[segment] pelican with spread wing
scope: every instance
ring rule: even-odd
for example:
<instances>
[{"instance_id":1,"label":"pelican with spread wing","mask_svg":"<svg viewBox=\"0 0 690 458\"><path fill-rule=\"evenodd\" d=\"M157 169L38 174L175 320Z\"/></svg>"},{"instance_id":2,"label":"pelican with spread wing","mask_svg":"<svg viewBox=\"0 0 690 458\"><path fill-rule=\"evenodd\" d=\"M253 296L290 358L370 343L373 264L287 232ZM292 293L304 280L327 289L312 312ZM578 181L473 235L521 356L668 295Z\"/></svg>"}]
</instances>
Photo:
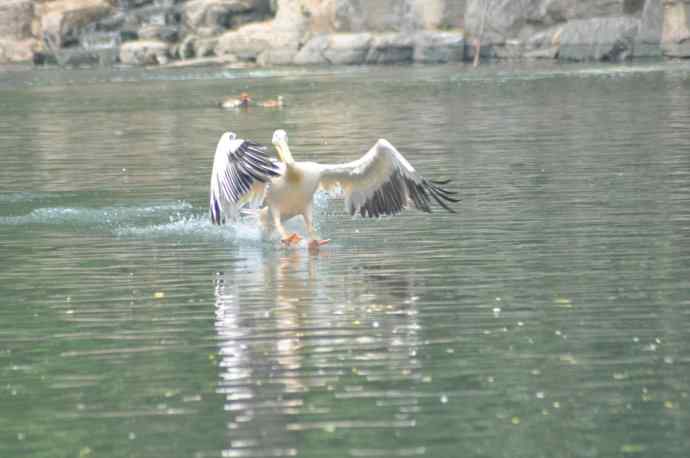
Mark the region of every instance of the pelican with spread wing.
<instances>
[{"instance_id":1,"label":"pelican with spread wing","mask_svg":"<svg viewBox=\"0 0 690 458\"><path fill-rule=\"evenodd\" d=\"M241 208L253 204L259 204L259 221L266 230L277 229L284 244L290 245L302 239L297 233L288 234L283 225L286 220L301 215L307 228L310 248L314 248L329 242L319 238L313 225L313 195L320 187L326 189L341 188L345 197L345 205L350 214L365 217L378 217L398 214L405 208L413 207L430 214L433 202L450 212L455 212L449 205L460 201L453 196L457 193L442 188L450 181L434 181L423 178L393 145L385 139L379 139L370 150L356 161L340 164L327 164L294 161L288 145L288 138L285 130L275 130L272 141L280 158L270 158L264 147L252 141L240 139L230 131L222 135L216 148L210 186L210 212L213 223L218 224L239 217Z\"/></svg>"}]
</instances>

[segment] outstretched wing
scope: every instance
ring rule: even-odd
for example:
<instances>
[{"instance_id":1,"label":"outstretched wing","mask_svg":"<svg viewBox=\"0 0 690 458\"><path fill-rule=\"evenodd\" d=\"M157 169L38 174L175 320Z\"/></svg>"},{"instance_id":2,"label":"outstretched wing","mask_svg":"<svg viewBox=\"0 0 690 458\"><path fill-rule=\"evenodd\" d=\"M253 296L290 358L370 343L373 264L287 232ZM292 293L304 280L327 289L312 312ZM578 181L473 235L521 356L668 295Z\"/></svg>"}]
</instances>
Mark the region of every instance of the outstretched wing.
<instances>
[{"instance_id":1,"label":"outstretched wing","mask_svg":"<svg viewBox=\"0 0 690 458\"><path fill-rule=\"evenodd\" d=\"M226 132L221 137L216 148L210 184L210 211L212 222L219 225L226 219L232 219L236 218L242 206L252 201L263 199L266 183L273 177L280 175L279 165L269 158L261 145L248 140L238 139L234 133Z\"/></svg>"},{"instance_id":2,"label":"outstretched wing","mask_svg":"<svg viewBox=\"0 0 690 458\"><path fill-rule=\"evenodd\" d=\"M448 204L460 201L452 196L457 193L443 188L449 181L436 181L428 180L421 176L388 140L381 139L360 159L344 164L324 165L321 174L321 185L327 189L339 185L345 193L346 208L352 215L359 214L364 217L375 217L398 214L405 208L412 207L430 213L432 200L448 211L455 212Z\"/></svg>"}]
</instances>

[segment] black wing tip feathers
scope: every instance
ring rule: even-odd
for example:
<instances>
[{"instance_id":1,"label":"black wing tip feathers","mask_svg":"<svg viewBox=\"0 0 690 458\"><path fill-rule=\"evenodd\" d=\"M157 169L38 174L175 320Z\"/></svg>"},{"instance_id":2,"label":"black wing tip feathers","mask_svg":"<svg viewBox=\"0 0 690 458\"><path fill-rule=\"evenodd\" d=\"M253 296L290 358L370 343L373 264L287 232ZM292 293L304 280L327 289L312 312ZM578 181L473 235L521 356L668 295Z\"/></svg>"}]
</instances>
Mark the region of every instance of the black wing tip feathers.
<instances>
[{"instance_id":1,"label":"black wing tip feathers","mask_svg":"<svg viewBox=\"0 0 690 458\"><path fill-rule=\"evenodd\" d=\"M265 183L274 177L280 176L278 165L273 162L267 154L267 147L250 140L243 140L233 150L232 146L227 153L229 162L226 168L222 173L223 177L218 177L218 185L220 189L220 197L236 204L241 200L242 196L249 192L255 182ZM219 196L213 196L210 206L211 219L213 224L220 225L224 220L222 208L219 201Z\"/></svg>"},{"instance_id":2,"label":"black wing tip feathers","mask_svg":"<svg viewBox=\"0 0 690 458\"><path fill-rule=\"evenodd\" d=\"M460 202L460 199L453 197L458 192L448 190L440 186L449 184L451 180L438 181L414 178L403 174L398 170L391 175L389 179L377 189L360 206L350 205L349 211L352 216L358 215L363 217L375 218L399 214L402 210L410 205L426 213L432 213L432 202L436 202L441 207L451 213L458 213L448 204Z\"/></svg>"}]
</instances>

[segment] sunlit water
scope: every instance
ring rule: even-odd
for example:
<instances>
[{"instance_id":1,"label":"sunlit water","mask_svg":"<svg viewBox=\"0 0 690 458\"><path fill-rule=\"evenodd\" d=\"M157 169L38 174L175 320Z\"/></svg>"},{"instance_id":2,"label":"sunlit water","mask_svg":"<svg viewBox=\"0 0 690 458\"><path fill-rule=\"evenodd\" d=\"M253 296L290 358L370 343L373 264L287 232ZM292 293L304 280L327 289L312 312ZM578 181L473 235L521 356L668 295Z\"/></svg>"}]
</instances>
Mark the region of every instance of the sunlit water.
<instances>
[{"instance_id":1,"label":"sunlit water","mask_svg":"<svg viewBox=\"0 0 690 458\"><path fill-rule=\"evenodd\" d=\"M246 70L0 70L0 291L0 453L1 457L396 457L535 457L688 456L690 415L690 64L676 63L623 66L459 66ZM333 243L314 255L301 246L287 251L248 222L220 228L210 225L205 204L214 144L225 129L267 144L275 127L287 129L297 158L334 162L355 158L381 137L390 139L427 178L451 178L462 199L457 214L412 212L378 221L353 220L344 214L341 202L317 195L318 230ZM220 111L215 101L248 90L257 100L283 94L288 105L280 110Z\"/></svg>"}]
</instances>

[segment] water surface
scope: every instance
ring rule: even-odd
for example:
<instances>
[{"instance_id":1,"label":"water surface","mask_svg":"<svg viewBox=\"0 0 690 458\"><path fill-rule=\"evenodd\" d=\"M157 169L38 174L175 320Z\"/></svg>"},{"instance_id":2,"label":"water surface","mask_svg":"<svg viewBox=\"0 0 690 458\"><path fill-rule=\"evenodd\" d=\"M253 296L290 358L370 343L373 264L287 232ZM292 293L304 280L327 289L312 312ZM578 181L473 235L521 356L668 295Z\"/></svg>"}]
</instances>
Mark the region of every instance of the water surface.
<instances>
[{"instance_id":1,"label":"water surface","mask_svg":"<svg viewBox=\"0 0 690 458\"><path fill-rule=\"evenodd\" d=\"M159 70L0 70L0 291L0 457L339 457L346 456L511 457L686 456L689 447L690 307L690 64L648 64L617 66L412 66L255 70L197 69ZM340 201L317 195L318 228L333 243L315 255L301 247L287 251L246 223L220 228L210 225L206 205L212 152L225 129L267 144L275 128L286 129L297 158L333 162L354 159L382 136L390 140L429 179L451 178L462 199L457 214L408 212L398 217L372 221L348 218ZM257 100L283 94L288 105L280 110L220 111L215 101L248 90Z\"/></svg>"}]
</instances>

